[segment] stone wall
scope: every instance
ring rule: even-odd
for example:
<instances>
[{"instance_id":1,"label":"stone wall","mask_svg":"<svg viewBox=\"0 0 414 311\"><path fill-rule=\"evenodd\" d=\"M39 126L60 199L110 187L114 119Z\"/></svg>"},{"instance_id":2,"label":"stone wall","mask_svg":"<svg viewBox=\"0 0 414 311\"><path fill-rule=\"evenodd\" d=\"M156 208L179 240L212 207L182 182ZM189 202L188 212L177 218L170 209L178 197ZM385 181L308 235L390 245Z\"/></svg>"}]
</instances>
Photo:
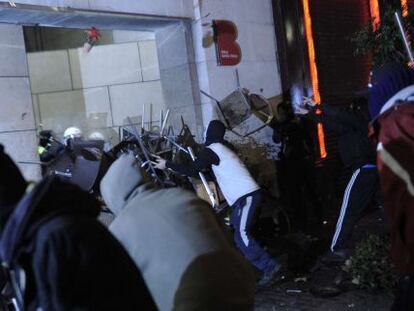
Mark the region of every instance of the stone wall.
<instances>
[{"instance_id":1,"label":"stone wall","mask_svg":"<svg viewBox=\"0 0 414 311\"><path fill-rule=\"evenodd\" d=\"M214 0L204 1L194 0L195 17L197 21L193 25L193 33L195 52L195 59L199 75L200 88L220 100L236 89L238 85L236 73L237 68L241 88L248 88L251 92L260 94L266 97L271 97L282 93L277 60L277 51L271 0L230 0L224 1ZM211 40L212 32L211 25L206 25L214 19L224 19L233 21L238 29L238 37L237 41L242 51L242 62L236 66L217 66L215 46ZM204 124L215 117L214 105L209 98L202 96L201 100ZM268 136L266 129L261 136Z\"/></svg>"},{"instance_id":2,"label":"stone wall","mask_svg":"<svg viewBox=\"0 0 414 311\"><path fill-rule=\"evenodd\" d=\"M166 107L174 110L176 118L171 122L178 123L177 117L182 114L200 140L205 127L211 119L216 118L215 103L206 97L200 95L200 89L221 100L237 87L236 68L239 76L240 85L266 97L272 97L281 93L271 0L143 0L14 0L15 3L54 7L66 7L78 9L151 15L155 18L177 17L183 18L182 22L178 22L173 26L157 30L156 42L160 64L160 78L162 82ZM16 73L12 74L26 83L23 92L20 83L11 88L19 88L18 97L26 93L27 98L19 100L19 104L14 107L20 107L13 120L14 127L3 118L0 122L1 127L10 131L19 130L26 139L30 144L20 144L21 153L30 155L36 143L34 128L35 123L33 109L26 111L23 107L31 108L30 89L24 51L24 45L20 26L3 26L12 27L19 33L20 52L1 59L8 59L8 64L0 66L10 66ZM212 30L210 23L213 19L223 19L232 20L237 25L239 33L238 42L242 50L242 61L238 66L222 67L217 65L214 45L211 40ZM256 140L270 142L271 129L267 128L255 135ZM10 48L5 45L0 47L0 54ZM24 111L24 126L16 125L22 123L21 116ZM11 108L1 107L0 115L4 115L3 111ZM0 68L0 77L7 79L5 75ZM27 159L19 156L19 160L26 160L31 158L27 155ZM18 66L12 66L12 62L17 62ZM165 54L170 58L163 58Z\"/></svg>"},{"instance_id":3,"label":"stone wall","mask_svg":"<svg viewBox=\"0 0 414 311\"><path fill-rule=\"evenodd\" d=\"M145 120L158 122L161 110L165 110L164 100L159 70L156 45L154 40L143 40L143 41L95 46L89 53L85 53L82 48L30 53L28 55L29 72L37 125L41 125L45 129L52 129L57 135L62 134L67 127L76 126L83 129L86 136L97 129L109 135L113 138L118 136L118 127L128 124L127 117L140 121L144 104L146 108Z\"/></svg>"},{"instance_id":4,"label":"stone wall","mask_svg":"<svg viewBox=\"0 0 414 311\"><path fill-rule=\"evenodd\" d=\"M193 17L193 7L192 0L111 0L15 0L14 3L56 7L68 7L78 9L87 9L118 12L142 14L177 17Z\"/></svg>"},{"instance_id":5,"label":"stone wall","mask_svg":"<svg viewBox=\"0 0 414 311\"><path fill-rule=\"evenodd\" d=\"M16 162L23 161L38 161L38 157L36 153L37 138L36 137L34 112L32 105L25 49L22 29L21 26L9 25L0 25L0 68L0 92L1 96L0 105L0 142L5 146L6 150ZM31 179L38 179L40 175L40 166L31 164L19 164L26 178Z\"/></svg>"}]
</instances>

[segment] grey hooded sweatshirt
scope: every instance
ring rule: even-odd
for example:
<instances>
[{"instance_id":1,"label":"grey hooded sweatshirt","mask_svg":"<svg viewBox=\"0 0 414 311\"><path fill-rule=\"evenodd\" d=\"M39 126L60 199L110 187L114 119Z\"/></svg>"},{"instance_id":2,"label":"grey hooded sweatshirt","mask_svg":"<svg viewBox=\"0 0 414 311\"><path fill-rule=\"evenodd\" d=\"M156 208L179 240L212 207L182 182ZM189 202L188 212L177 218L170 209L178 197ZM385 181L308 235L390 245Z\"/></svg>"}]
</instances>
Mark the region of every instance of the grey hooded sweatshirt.
<instances>
[{"instance_id":1,"label":"grey hooded sweatshirt","mask_svg":"<svg viewBox=\"0 0 414 311\"><path fill-rule=\"evenodd\" d=\"M111 231L124 246L139 268L157 305L160 310L253 310L254 296L254 279L251 267L232 245L208 205L193 194L180 188L158 189L152 188L144 180L135 162L134 156L130 154L122 156L114 162L101 182L101 193L108 207L115 213L116 217L110 227Z\"/></svg>"}]
</instances>

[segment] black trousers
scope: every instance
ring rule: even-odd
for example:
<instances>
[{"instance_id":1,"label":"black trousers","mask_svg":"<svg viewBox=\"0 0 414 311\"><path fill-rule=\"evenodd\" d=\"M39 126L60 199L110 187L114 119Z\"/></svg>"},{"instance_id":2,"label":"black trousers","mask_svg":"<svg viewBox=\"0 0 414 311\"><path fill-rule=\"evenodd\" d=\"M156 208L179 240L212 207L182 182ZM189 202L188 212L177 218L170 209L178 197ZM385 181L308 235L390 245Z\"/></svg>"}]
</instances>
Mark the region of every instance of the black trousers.
<instances>
[{"instance_id":1,"label":"black trousers","mask_svg":"<svg viewBox=\"0 0 414 311\"><path fill-rule=\"evenodd\" d=\"M306 232L310 224L310 219L313 215L319 226L322 221L322 205L319 199L316 188L316 181L314 163L309 159L299 159L297 160L285 159L277 162L277 166L279 187L281 192L281 198L287 209L292 221L292 225L294 229L298 229Z\"/></svg>"},{"instance_id":2,"label":"black trousers","mask_svg":"<svg viewBox=\"0 0 414 311\"><path fill-rule=\"evenodd\" d=\"M397 292L392 306L391 311L414 311L414 275L406 275L400 277L398 284Z\"/></svg>"},{"instance_id":3,"label":"black trousers","mask_svg":"<svg viewBox=\"0 0 414 311\"><path fill-rule=\"evenodd\" d=\"M366 208L370 201L374 199L379 187L379 179L377 169L376 167L369 167L365 168L363 167L354 171L349 181L344 193L340 213L337 222L334 235L331 244L331 249L332 251L343 248L346 248L354 227L360 218L364 209Z\"/></svg>"}]
</instances>

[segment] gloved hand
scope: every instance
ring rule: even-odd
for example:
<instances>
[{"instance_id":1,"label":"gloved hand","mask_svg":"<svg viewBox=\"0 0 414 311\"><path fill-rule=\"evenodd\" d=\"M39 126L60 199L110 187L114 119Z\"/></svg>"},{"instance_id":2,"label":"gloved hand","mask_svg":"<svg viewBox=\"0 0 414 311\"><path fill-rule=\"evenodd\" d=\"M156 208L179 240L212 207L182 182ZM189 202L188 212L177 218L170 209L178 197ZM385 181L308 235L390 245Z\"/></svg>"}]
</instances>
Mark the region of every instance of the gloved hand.
<instances>
[{"instance_id":1,"label":"gloved hand","mask_svg":"<svg viewBox=\"0 0 414 311\"><path fill-rule=\"evenodd\" d=\"M315 107L316 106L316 102L310 97L304 96L302 97L303 101L302 103L305 105L307 105L311 107Z\"/></svg>"},{"instance_id":2,"label":"gloved hand","mask_svg":"<svg viewBox=\"0 0 414 311\"><path fill-rule=\"evenodd\" d=\"M305 114L309 113L310 110L307 109L301 106L295 106L294 114L295 113L297 115L307 115Z\"/></svg>"},{"instance_id":3,"label":"gloved hand","mask_svg":"<svg viewBox=\"0 0 414 311\"><path fill-rule=\"evenodd\" d=\"M153 166L156 168L162 170L166 169L166 160L158 156L155 156L156 160L156 164Z\"/></svg>"},{"instance_id":4,"label":"gloved hand","mask_svg":"<svg viewBox=\"0 0 414 311\"><path fill-rule=\"evenodd\" d=\"M301 104L299 106L295 106L295 114L300 115L305 115L315 108L316 104L313 100L313 99L309 97L303 96L303 100Z\"/></svg>"}]
</instances>

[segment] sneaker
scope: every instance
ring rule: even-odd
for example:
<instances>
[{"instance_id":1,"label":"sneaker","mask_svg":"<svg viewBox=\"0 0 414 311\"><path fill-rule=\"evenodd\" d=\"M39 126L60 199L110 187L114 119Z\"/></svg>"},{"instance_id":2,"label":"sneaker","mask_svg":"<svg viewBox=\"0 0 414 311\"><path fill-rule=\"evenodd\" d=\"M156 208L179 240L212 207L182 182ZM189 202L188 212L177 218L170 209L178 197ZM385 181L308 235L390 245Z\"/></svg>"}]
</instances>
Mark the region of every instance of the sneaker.
<instances>
[{"instance_id":1,"label":"sneaker","mask_svg":"<svg viewBox=\"0 0 414 311\"><path fill-rule=\"evenodd\" d=\"M327 263L341 263L346 261L346 258L347 260L349 256L349 252L346 250L344 250L340 249L342 250L331 251L327 252L321 259L322 262Z\"/></svg>"},{"instance_id":2,"label":"sneaker","mask_svg":"<svg viewBox=\"0 0 414 311\"><path fill-rule=\"evenodd\" d=\"M285 279L286 278L285 274L282 270L281 266L279 265L274 265L276 266L272 269L268 271L264 272L261 278L257 283L258 286L265 286L273 284Z\"/></svg>"}]
</instances>

